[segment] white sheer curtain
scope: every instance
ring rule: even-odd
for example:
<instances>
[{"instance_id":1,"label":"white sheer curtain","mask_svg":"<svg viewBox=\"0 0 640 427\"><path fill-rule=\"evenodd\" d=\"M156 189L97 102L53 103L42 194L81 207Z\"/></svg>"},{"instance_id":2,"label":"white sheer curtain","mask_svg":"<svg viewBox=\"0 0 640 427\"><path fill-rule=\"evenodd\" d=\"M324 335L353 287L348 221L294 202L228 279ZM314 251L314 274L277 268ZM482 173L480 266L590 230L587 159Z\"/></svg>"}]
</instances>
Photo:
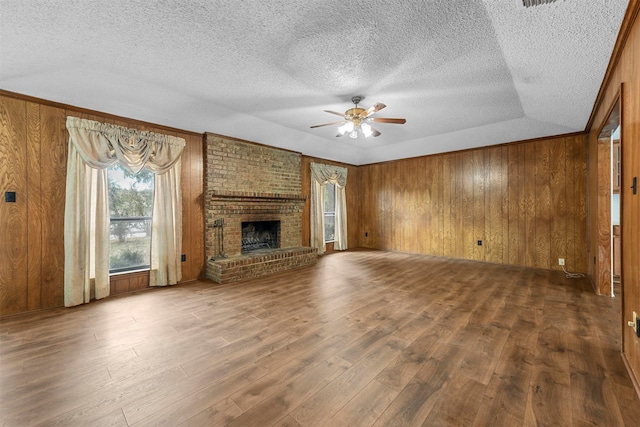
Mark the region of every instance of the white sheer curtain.
<instances>
[{"instance_id":1,"label":"white sheer curtain","mask_svg":"<svg viewBox=\"0 0 640 427\"><path fill-rule=\"evenodd\" d=\"M324 238L324 195L323 186L328 183L332 183L336 185L336 202L335 233L334 250L347 250L347 227L346 194L345 190L348 170L342 167L311 162L311 246L317 249L319 254L323 254L326 249Z\"/></svg>"},{"instance_id":2,"label":"white sheer curtain","mask_svg":"<svg viewBox=\"0 0 640 427\"><path fill-rule=\"evenodd\" d=\"M107 168L117 162L133 173L139 172L145 166L156 174L152 220L151 275L150 286L163 286L177 283L181 278L180 250L182 229L180 182L180 157L185 145L185 139L67 116L67 129L70 134L66 184L65 226L65 259L64 292L65 306L72 306L88 302L93 298L100 299L109 295L109 212L107 181Z\"/></svg>"}]
</instances>

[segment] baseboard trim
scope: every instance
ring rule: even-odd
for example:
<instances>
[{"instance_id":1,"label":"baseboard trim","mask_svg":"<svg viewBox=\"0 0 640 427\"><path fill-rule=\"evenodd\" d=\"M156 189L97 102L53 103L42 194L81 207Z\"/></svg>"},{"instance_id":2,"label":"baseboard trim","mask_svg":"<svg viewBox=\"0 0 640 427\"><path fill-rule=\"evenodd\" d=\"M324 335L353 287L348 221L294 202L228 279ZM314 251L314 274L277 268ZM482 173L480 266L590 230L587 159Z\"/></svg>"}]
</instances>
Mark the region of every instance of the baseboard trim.
<instances>
[{"instance_id":1,"label":"baseboard trim","mask_svg":"<svg viewBox=\"0 0 640 427\"><path fill-rule=\"evenodd\" d=\"M640 384L634 374L630 364L629 363L625 353L623 351L621 354L623 361L636 392L639 398L640 398Z\"/></svg>"}]
</instances>

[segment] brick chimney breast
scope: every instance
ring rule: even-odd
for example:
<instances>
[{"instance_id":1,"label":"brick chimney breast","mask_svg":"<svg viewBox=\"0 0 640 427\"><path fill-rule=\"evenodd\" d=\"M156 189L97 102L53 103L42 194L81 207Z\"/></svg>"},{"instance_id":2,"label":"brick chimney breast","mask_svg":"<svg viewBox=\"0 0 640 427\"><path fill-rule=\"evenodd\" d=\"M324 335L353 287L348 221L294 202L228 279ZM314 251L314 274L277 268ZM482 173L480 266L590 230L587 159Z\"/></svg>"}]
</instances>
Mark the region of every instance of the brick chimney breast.
<instances>
[{"instance_id":1,"label":"brick chimney breast","mask_svg":"<svg viewBox=\"0 0 640 427\"><path fill-rule=\"evenodd\" d=\"M310 248L302 248L302 212L306 198L302 195L301 180L301 154L208 133L204 135L205 151L205 251L207 259L207 277L220 283L240 280L313 263L317 258L316 252ZM279 248L273 250L274 260L268 253L242 254L242 222L279 221ZM220 271L222 267L231 265L238 271L237 261L244 267L245 274L231 274Z\"/></svg>"}]
</instances>

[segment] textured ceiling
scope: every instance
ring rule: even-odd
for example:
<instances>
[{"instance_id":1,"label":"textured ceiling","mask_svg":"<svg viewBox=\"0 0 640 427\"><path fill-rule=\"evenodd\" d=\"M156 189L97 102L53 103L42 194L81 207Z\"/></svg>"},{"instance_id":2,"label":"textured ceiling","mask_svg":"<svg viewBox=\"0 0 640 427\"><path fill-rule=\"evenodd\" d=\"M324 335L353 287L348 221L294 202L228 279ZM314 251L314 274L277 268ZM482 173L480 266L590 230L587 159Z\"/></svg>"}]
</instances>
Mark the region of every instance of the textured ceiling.
<instances>
[{"instance_id":1,"label":"textured ceiling","mask_svg":"<svg viewBox=\"0 0 640 427\"><path fill-rule=\"evenodd\" d=\"M360 164L475 147L584 130L605 72L627 5L627 0L564 0L525 9L521 0L436 0L428 1L350 0L175 1L89 0L0 0L0 85L2 89L105 112L197 132L213 132L298 151L308 155ZM335 138L335 126L310 129L311 125L340 120L322 110L346 111L353 95L363 95L362 108L381 101L388 106L375 116L407 118L406 125L375 124L382 135L377 138Z\"/></svg>"}]
</instances>

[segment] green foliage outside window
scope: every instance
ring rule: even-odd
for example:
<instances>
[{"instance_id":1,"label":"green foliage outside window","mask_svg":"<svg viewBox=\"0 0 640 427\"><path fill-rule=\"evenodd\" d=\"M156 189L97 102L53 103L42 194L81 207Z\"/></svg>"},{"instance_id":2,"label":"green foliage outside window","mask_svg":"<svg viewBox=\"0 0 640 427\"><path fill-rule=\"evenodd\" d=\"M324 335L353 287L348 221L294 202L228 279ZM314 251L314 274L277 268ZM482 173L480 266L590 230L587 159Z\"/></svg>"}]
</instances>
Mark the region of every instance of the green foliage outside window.
<instances>
[{"instance_id":1,"label":"green foliage outside window","mask_svg":"<svg viewBox=\"0 0 640 427\"><path fill-rule=\"evenodd\" d=\"M148 267L150 262L151 217L153 205L154 173L149 170L144 169L137 174L133 174L117 164L109 168L108 174L109 207L111 220L110 233L110 270L113 272L121 270L128 270Z\"/></svg>"}]
</instances>

